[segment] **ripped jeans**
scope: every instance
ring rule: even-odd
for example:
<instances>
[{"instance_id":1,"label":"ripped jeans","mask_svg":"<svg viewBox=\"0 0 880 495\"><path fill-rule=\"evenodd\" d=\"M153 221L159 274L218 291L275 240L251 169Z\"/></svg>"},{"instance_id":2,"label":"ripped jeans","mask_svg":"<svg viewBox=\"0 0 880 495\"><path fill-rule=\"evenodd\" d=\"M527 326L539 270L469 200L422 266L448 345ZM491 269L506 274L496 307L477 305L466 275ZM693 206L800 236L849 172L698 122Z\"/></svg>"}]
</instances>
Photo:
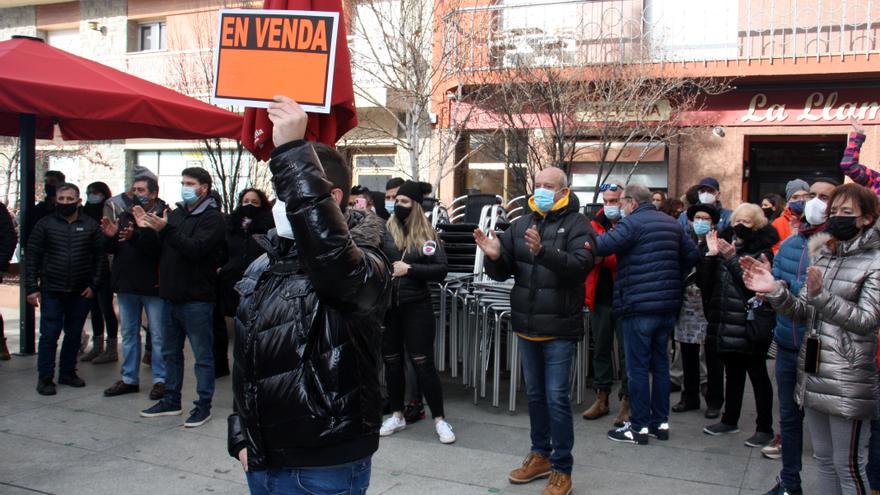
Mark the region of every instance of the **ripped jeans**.
<instances>
[{"instance_id":1,"label":"ripped jeans","mask_svg":"<svg viewBox=\"0 0 880 495\"><path fill-rule=\"evenodd\" d=\"M404 371L404 350L406 350L416 371L416 377L434 418L444 417L441 383L434 362L435 317L430 299L404 303L387 311L382 346L383 359L385 366L385 378L392 411L404 411L405 376Z\"/></svg>"}]
</instances>

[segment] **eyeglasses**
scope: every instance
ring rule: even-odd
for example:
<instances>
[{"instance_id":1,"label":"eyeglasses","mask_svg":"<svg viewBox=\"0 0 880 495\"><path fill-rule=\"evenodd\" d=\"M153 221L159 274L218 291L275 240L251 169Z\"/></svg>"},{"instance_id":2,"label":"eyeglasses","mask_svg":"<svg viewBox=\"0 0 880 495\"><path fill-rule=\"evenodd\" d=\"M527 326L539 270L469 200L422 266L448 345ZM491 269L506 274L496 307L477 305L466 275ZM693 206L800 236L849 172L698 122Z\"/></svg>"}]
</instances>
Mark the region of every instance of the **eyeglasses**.
<instances>
[{"instance_id":1,"label":"eyeglasses","mask_svg":"<svg viewBox=\"0 0 880 495\"><path fill-rule=\"evenodd\" d=\"M617 191L623 188L617 184L602 184L599 189L601 193L609 190L612 191Z\"/></svg>"}]
</instances>

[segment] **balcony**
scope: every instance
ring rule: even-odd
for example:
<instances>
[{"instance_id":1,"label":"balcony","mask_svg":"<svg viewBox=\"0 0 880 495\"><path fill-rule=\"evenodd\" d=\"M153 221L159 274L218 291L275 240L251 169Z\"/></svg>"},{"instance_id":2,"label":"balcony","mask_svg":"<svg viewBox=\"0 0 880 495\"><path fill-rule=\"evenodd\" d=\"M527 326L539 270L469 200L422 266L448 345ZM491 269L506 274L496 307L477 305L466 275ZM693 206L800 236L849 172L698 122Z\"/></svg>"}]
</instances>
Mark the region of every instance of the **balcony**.
<instances>
[{"instance_id":1,"label":"balcony","mask_svg":"<svg viewBox=\"0 0 880 495\"><path fill-rule=\"evenodd\" d=\"M211 85L214 76L213 71L213 54L211 49L193 49L195 50L137 52L127 53L120 68L128 73L157 84L200 99L207 100L212 90Z\"/></svg>"},{"instance_id":2,"label":"balcony","mask_svg":"<svg viewBox=\"0 0 880 495\"><path fill-rule=\"evenodd\" d=\"M551 66L585 66L615 62L757 62L792 61L833 57L840 59L856 55L867 58L880 51L880 2L868 0L717 0L712 2L684 0L500 0L498 4L456 9L444 15L443 43L455 54L449 68L453 71L472 71Z\"/></svg>"}]
</instances>

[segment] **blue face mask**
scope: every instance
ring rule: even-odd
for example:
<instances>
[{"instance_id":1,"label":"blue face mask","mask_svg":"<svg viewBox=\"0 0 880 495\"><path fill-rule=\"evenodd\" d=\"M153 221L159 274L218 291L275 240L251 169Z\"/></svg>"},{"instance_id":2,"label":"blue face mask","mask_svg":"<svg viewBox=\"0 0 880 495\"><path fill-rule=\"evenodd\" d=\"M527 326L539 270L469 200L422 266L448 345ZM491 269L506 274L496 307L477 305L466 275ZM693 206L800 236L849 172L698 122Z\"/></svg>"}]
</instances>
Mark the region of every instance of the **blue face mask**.
<instances>
[{"instance_id":1,"label":"blue face mask","mask_svg":"<svg viewBox=\"0 0 880 495\"><path fill-rule=\"evenodd\" d=\"M87 202L90 204L99 204L104 200L104 196L100 194L88 194L87 197Z\"/></svg>"},{"instance_id":2,"label":"blue face mask","mask_svg":"<svg viewBox=\"0 0 880 495\"><path fill-rule=\"evenodd\" d=\"M195 187L189 186L181 186L181 198L185 204L191 204L195 202L198 198Z\"/></svg>"},{"instance_id":3,"label":"blue face mask","mask_svg":"<svg viewBox=\"0 0 880 495\"><path fill-rule=\"evenodd\" d=\"M619 205L610 205L604 207L604 212L606 217L611 220L616 220L620 218L622 211Z\"/></svg>"},{"instance_id":4,"label":"blue face mask","mask_svg":"<svg viewBox=\"0 0 880 495\"><path fill-rule=\"evenodd\" d=\"M534 191L533 198L536 206L541 212L546 213L550 211L555 203L555 192L551 190L543 188L539 188Z\"/></svg>"},{"instance_id":5,"label":"blue face mask","mask_svg":"<svg viewBox=\"0 0 880 495\"><path fill-rule=\"evenodd\" d=\"M804 211L806 201L802 200L798 201L793 201L788 203L788 207L793 213L797 215L801 215Z\"/></svg>"},{"instance_id":6,"label":"blue face mask","mask_svg":"<svg viewBox=\"0 0 880 495\"><path fill-rule=\"evenodd\" d=\"M384 204L385 209L389 214L393 214L395 205L395 201L386 201Z\"/></svg>"},{"instance_id":7,"label":"blue face mask","mask_svg":"<svg viewBox=\"0 0 880 495\"><path fill-rule=\"evenodd\" d=\"M693 229L695 233L699 236L704 236L710 232L711 228L711 222L706 220L694 220L693 225Z\"/></svg>"}]
</instances>

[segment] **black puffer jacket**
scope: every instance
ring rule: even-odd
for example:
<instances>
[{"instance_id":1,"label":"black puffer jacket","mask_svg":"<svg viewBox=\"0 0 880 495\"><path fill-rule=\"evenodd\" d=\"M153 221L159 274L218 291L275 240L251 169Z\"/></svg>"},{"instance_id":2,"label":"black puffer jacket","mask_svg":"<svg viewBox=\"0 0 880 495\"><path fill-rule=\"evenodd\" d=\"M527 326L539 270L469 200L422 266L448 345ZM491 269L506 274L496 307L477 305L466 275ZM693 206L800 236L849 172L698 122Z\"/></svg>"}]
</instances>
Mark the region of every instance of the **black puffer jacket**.
<instances>
[{"instance_id":1,"label":"black puffer jacket","mask_svg":"<svg viewBox=\"0 0 880 495\"><path fill-rule=\"evenodd\" d=\"M578 212L580 208L576 195L570 194L569 204L557 211L551 211L546 217L537 212L519 217L501 236L501 257L495 261L485 258L485 272L494 280L503 281L514 276L514 286L511 292L512 322L514 331L532 337L553 337L575 339L583 337L584 280L593 266L594 258L591 252L584 247L586 242L595 243L594 234L589 221ZM525 243L525 231L533 225L537 227L544 248L537 258L531 255Z\"/></svg>"},{"instance_id":2,"label":"black puffer jacket","mask_svg":"<svg viewBox=\"0 0 880 495\"><path fill-rule=\"evenodd\" d=\"M5 204L0 203L0 272L6 272L9 268L9 263L15 251L17 240L17 234L10 214Z\"/></svg>"},{"instance_id":3,"label":"black puffer jacket","mask_svg":"<svg viewBox=\"0 0 880 495\"><path fill-rule=\"evenodd\" d=\"M241 299L236 320L233 378L234 412L229 418L228 450L234 458L243 447L248 449L249 470L260 470L272 467L305 467L337 465L366 457L377 451L382 414L382 402L378 373L381 340L380 325L386 308L390 289L389 264L381 252L383 224L377 216L354 210L343 214L330 195L331 188L310 145L302 140L275 149L270 165L277 195L285 204L297 243L276 236L274 230L261 242L268 251L248 268L238 287Z\"/></svg>"},{"instance_id":4,"label":"black puffer jacket","mask_svg":"<svg viewBox=\"0 0 880 495\"><path fill-rule=\"evenodd\" d=\"M704 300L704 312L708 322L707 335L707 345L714 345L719 353L739 353L760 355L765 353L771 341L775 316L769 305L765 305L756 312L758 317L768 316L765 331L758 340L747 332L746 323L748 311L747 302L756 294L746 288L743 282L743 272L740 266L740 257L746 255L757 258L762 254L772 263L772 248L778 240L778 233L770 224L755 232L752 238L737 247L736 254L729 259L724 259L722 255L710 256L704 254L698 266L698 284ZM733 238L732 228L728 228L718 236L729 241Z\"/></svg>"},{"instance_id":5,"label":"black puffer jacket","mask_svg":"<svg viewBox=\"0 0 880 495\"><path fill-rule=\"evenodd\" d=\"M400 249L396 246L390 233L386 232L384 237L383 252L392 264L397 261L403 261L411 266L407 275L403 277L394 279L391 302L393 307L411 302L429 299L430 295L429 282L443 282L448 272L448 266L445 251L440 242L436 241L436 249L433 255L426 255L422 250L410 249L404 256Z\"/></svg>"},{"instance_id":6,"label":"black puffer jacket","mask_svg":"<svg viewBox=\"0 0 880 495\"><path fill-rule=\"evenodd\" d=\"M103 249L103 235L97 222L80 212L76 220L70 223L57 213L52 213L37 222L28 240L26 255L26 285L28 295L39 291L64 292L82 292L86 287L96 291L100 284L105 257Z\"/></svg>"}]
</instances>

